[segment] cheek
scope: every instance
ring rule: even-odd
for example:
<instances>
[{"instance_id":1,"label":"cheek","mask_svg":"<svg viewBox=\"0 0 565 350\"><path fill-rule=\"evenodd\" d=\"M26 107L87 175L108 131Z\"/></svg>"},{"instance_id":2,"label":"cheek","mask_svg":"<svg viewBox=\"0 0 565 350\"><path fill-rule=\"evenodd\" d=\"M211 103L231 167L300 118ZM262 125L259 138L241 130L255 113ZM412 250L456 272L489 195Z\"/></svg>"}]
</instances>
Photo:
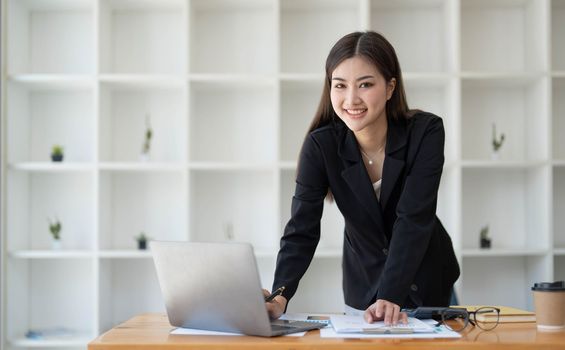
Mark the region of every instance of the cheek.
<instances>
[{"instance_id":1,"label":"cheek","mask_svg":"<svg viewBox=\"0 0 565 350\"><path fill-rule=\"evenodd\" d=\"M341 104L341 98L339 93L335 92L335 90L331 90L330 95L330 99L333 107L335 111L338 111Z\"/></svg>"}]
</instances>

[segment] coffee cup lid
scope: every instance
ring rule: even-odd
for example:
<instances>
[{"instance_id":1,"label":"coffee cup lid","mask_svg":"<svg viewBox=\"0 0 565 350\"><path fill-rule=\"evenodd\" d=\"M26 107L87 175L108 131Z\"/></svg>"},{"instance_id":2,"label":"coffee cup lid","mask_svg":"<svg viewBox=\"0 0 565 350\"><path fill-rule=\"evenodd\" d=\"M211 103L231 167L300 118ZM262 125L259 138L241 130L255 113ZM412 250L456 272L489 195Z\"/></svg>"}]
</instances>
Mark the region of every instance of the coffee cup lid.
<instances>
[{"instance_id":1,"label":"coffee cup lid","mask_svg":"<svg viewBox=\"0 0 565 350\"><path fill-rule=\"evenodd\" d=\"M565 282L563 281L558 281L554 282L546 282L534 283L534 285L531 289L531 290L536 291L565 291Z\"/></svg>"}]
</instances>

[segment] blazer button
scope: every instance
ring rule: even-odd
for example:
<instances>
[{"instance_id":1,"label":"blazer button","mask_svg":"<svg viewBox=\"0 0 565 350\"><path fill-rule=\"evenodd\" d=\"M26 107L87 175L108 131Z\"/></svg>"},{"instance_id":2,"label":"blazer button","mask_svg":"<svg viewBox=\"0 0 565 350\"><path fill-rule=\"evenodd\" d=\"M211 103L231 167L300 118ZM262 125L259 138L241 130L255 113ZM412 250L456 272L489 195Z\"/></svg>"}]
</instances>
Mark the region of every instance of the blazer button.
<instances>
[{"instance_id":1,"label":"blazer button","mask_svg":"<svg viewBox=\"0 0 565 350\"><path fill-rule=\"evenodd\" d=\"M382 252L385 256L388 255L388 249L387 248L383 248L382 251Z\"/></svg>"},{"instance_id":2,"label":"blazer button","mask_svg":"<svg viewBox=\"0 0 565 350\"><path fill-rule=\"evenodd\" d=\"M418 288L416 284L412 284L410 288L412 288L410 289L415 292L419 289Z\"/></svg>"}]
</instances>

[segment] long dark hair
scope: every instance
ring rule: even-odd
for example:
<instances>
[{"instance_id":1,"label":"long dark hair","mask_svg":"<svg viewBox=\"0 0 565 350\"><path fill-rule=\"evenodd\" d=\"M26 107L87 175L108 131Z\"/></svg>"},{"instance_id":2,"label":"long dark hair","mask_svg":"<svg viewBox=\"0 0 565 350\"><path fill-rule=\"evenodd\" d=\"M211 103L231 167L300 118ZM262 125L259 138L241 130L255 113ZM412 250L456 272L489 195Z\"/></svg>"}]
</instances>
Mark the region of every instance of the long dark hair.
<instances>
[{"instance_id":1,"label":"long dark hair","mask_svg":"<svg viewBox=\"0 0 565 350\"><path fill-rule=\"evenodd\" d=\"M400 65L393 46L379 33L372 31L365 32L354 32L346 35L337 41L337 42L332 48L326 60L325 71L325 80L321 98L313 120L309 128L308 133L335 120L337 122L342 122L335 113L331 103L330 95L332 74L335 69L340 63L349 58L356 56L361 56L376 66L377 70L382 74L388 84L392 78L396 78L396 85L392 95L386 104L386 111L387 117L395 119L401 119L408 118L411 114L409 110L405 94Z\"/></svg>"}]
</instances>

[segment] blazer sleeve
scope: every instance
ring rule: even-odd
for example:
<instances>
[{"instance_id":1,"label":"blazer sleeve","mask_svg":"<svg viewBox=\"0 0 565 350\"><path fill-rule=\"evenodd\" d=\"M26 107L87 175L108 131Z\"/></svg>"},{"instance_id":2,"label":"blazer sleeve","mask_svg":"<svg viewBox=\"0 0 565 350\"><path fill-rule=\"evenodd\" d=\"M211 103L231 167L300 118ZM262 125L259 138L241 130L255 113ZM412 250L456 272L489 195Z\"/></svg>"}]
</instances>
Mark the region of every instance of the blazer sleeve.
<instances>
[{"instance_id":1,"label":"blazer sleeve","mask_svg":"<svg viewBox=\"0 0 565 350\"><path fill-rule=\"evenodd\" d=\"M280 249L278 254L273 285L273 290L285 285L284 295L289 301L296 292L299 281L306 271L312 259L320 237L320 222L323 210L323 202L328 190L328 179L320 146L310 133L304 141L299 159L295 192L292 200L291 211L291 217L286 226L280 242Z\"/></svg>"},{"instance_id":2,"label":"blazer sleeve","mask_svg":"<svg viewBox=\"0 0 565 350\"><path fill-rule=\"evenodd\" d=\"M430 120L425 129L412 166L408 171L400 198L396 209L397 217L393 227L388 256L381 277L380 285L377 295L377 299L384 299L399 305L403 303L409 292L411 286L425 254L436 223L436 211L438 190L444 162L444 148L445 134L441 118L436 117Z\"/></svg>"}]
</instances>

